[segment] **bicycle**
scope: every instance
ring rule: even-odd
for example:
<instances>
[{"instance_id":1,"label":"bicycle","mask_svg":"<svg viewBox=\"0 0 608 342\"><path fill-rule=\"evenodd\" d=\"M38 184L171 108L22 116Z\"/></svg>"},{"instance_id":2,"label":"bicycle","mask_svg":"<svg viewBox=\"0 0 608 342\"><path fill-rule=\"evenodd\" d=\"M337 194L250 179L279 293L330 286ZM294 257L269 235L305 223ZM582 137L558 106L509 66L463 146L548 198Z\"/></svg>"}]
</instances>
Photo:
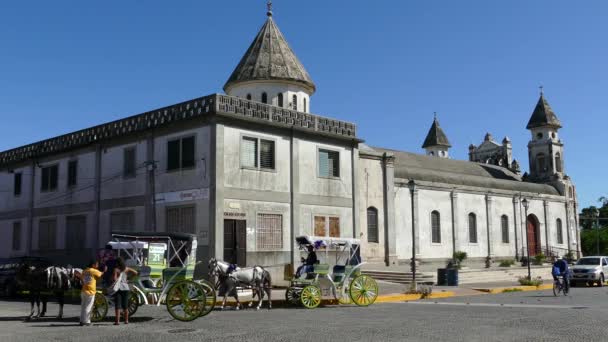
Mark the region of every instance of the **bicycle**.
<instances>
[{"instance_id":1,"label":"bicycle","mask_svg":"<svg viewBox=\"0 0 608 342\"><path fill-rule=\"evenodd\" d=\"M568 288L565 286L563 277L561 277L557 276L553 283L553 292L554 296L559 296L557 295L561 292L565 296L569 295L568 294Z\"/></svg>"}]
</instances>

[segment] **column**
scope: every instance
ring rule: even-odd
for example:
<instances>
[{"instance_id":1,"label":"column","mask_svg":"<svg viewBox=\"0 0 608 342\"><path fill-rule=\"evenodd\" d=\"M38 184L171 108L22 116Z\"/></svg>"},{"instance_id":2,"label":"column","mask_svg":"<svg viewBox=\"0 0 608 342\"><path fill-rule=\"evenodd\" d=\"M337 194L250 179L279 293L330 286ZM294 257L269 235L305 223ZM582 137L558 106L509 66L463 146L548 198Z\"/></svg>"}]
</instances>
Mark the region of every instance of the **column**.
<instances>
[{"instance_id":1,"label":"column","mask_svg":"<svg viewBox=\"0 0 608 342\"><path fill-rule=\"evenodd\" d=\"M388 266L397 263L397 244L395 224L395 220L394 187L394 157L389 156L385 153L382 158L383 186L383 204L384 210L383 214L384 230L385 263Z\"/></svg>"},{"instance_id":2,"label":"column","mask_svg":"<svg viewBox=\"0 0 608 342\"><path fill-rule=\"evenodd\" d=\"M545 200L543 201L544 215L545 237L546 253L543 253L547 256L549 256L551 246L549 243L549 228L548 230L549 223L548 219L549 209L549 202Z\"/></svg>"},{"instance_id":3,"label":"column","mask_svg":"<svg viewBox=\"0 0 608 342\"><path fill-rule=\"evenodd\" d=\"M411 242L414 243L416 257L418 258L418 254L419 256L420 254L419 221L419 190L416 189L413 194L413 211L412 215L414 220L414 241Z\"/></svg>"},{"instance_id":4,"label":"column","mask_svg":"<svg viewBox=\"0 0 608 342\"><path fill-rule=\"evenodd\" d=\"M458 209L458 194L455 190L450 193L451 203L451 208L452 230L452 256L458 250L459 246L459 230L457 217Z\"/></svg>"},{"instance_id":5,"label":"column","mask_svg":"<svg viewBox=\"0 0 608 342\"><path fill-rule=\"evenodd\" d=\"M486 203L486 213L487 235L487 248L486 267L490 268L493 254L493 244L492 246L493 241L492 218L491 220L493 199L488 193L485 197Z\"/></svg>"},{"instance_id":6,"label":"column","mask_svg":"<svg viewBox=\"0 0 608 342\"><path fill-rule=\"evenodd\" d=\"M520 245L518 240L519 238L518 230L520 225L520 215L518 215L519 200L517 197L513 197L512 201L513 203L513 217L514 229L515 251L515 257L518 261L519 259L519 247Z\"/></svg>"},{"instance_id":7,"label":"column","mask_svg":"<svg viewBox=\"0 0 608 342\"><path fill-rule=\"evenodd\" d=\"M571 254L571 236L570 231L571 227L570 214L570 209L569 202L567 199L565 203L566 221L566 228L567 246L568 254Z\"/></svg>"}]
</instances>

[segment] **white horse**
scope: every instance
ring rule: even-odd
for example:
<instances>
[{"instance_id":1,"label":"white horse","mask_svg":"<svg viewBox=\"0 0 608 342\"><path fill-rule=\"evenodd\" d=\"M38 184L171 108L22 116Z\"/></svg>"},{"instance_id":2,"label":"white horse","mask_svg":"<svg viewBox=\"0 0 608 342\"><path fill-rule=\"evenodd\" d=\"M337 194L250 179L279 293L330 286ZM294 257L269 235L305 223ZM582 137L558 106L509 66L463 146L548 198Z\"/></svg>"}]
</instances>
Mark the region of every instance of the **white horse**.
<instances>
[{"instance_id":1,"label":"white horse","mask_svg":"<svg viewBox=\"0 0 608 342\"><path fill-rule=\"evenodd\" d=\"M251 288L253 292L252 302L250 302L249 307L253 307L253 299L257 294L259 301L256 310L261 308L265 292L268 296L268 308L272 309L271 294L271 290L272 286L270 273L260 266L256 266L248 268L242 268L236 267L226 262L217 260L213 257L209 262L210 277L217 277L218 281L215 287L223 286L225 291L221 309L223 310L225 306L227 297L230 292L234 291L237 304L236 310L239 310L241 306L236 289L238 285Z\"/></svg>"}]
</instances>

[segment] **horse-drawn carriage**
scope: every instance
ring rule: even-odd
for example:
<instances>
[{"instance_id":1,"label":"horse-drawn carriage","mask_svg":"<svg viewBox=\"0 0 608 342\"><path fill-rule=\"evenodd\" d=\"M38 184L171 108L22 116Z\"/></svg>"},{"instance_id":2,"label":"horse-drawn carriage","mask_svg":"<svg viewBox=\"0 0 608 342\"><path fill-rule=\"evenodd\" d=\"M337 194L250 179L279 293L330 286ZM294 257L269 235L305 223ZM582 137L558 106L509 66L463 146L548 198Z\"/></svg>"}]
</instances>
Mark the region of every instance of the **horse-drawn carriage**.
<instances>
[{"instance_id":1,"label":"horse-drawn carriage","mask_svg":"<svg viewBox=\"0 0 608 342\"><path fill-rule=\"evenodd\" d=\"M361 274L360 244L359 239L306 236L296 237L296 242L301 250L306 250L310 245L318 250L325 249L325 261L328 261L330 253L335 255L335 262L330 273L330 264L314 264L303 277L293 277L285 295L287 302L293 305L301 305L310 309L318 307L321 303L323 295L331 293L340 304L348 304L353 303L359 306L367 306L374 303L378 295L378 286L375 280L370 276Z\"/></svg>"},{"instance_id":2,"label":"horse-drawn carriage","mask_svg":"<svg viewBox=\"0 0 608 342\"><path fill-rule=\"evenodd\" d=\"M128 305L129 314L134 315L140 305L159 305L164 304L172 317L181 321L190 321L208 314L214 307L216 298L214 286L203 280L193 281L194 268L196 264L196 256L197 242L196 235L181 233L117 233L112 233L112 240L107 245L116 257L124 257L128 266L138 271L137 275L129 279L131 294ZM104 289L99 289L95 299L91 319L93 321L102 321L105 317L112 299L104 293Z\"/></svg>"}]
</instances>

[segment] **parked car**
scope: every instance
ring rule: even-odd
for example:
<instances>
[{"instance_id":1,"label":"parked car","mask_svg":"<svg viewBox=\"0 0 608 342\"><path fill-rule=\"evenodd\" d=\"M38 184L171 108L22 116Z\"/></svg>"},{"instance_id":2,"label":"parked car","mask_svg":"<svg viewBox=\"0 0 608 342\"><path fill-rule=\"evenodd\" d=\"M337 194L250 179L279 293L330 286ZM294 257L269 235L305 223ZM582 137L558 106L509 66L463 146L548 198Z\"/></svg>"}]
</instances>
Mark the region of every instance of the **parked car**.
<instances>
[{"instance_id":1,"label":"parked car","mask_svg":"<svg viewBox=\"0 0 608 342\"><path fill-rule=\"evenodd\" d=\"M39 267L44 267L51 266L51 262L48 258L24 256L25 257L19 257L3 259L0 259L0 294L6 297L15 297L19 289L18 288L16 280L16 275L18 268L24 265Z\"/></svg>"},{"instance_id":2,"label":"parked car","mask_svg":"<svg viewBox=\"0 0 608 342\"><path fill-rule=\"evenodd\" d=\"M571 267L572 275L570 280L571 286L575 286L579 284L590 284L588 285L596 284L599 286L604 286L605 280L605 276L608 275L608 257L604 256L588 256L579 259L575 265Z\"/></svg>"}]
</instances>

